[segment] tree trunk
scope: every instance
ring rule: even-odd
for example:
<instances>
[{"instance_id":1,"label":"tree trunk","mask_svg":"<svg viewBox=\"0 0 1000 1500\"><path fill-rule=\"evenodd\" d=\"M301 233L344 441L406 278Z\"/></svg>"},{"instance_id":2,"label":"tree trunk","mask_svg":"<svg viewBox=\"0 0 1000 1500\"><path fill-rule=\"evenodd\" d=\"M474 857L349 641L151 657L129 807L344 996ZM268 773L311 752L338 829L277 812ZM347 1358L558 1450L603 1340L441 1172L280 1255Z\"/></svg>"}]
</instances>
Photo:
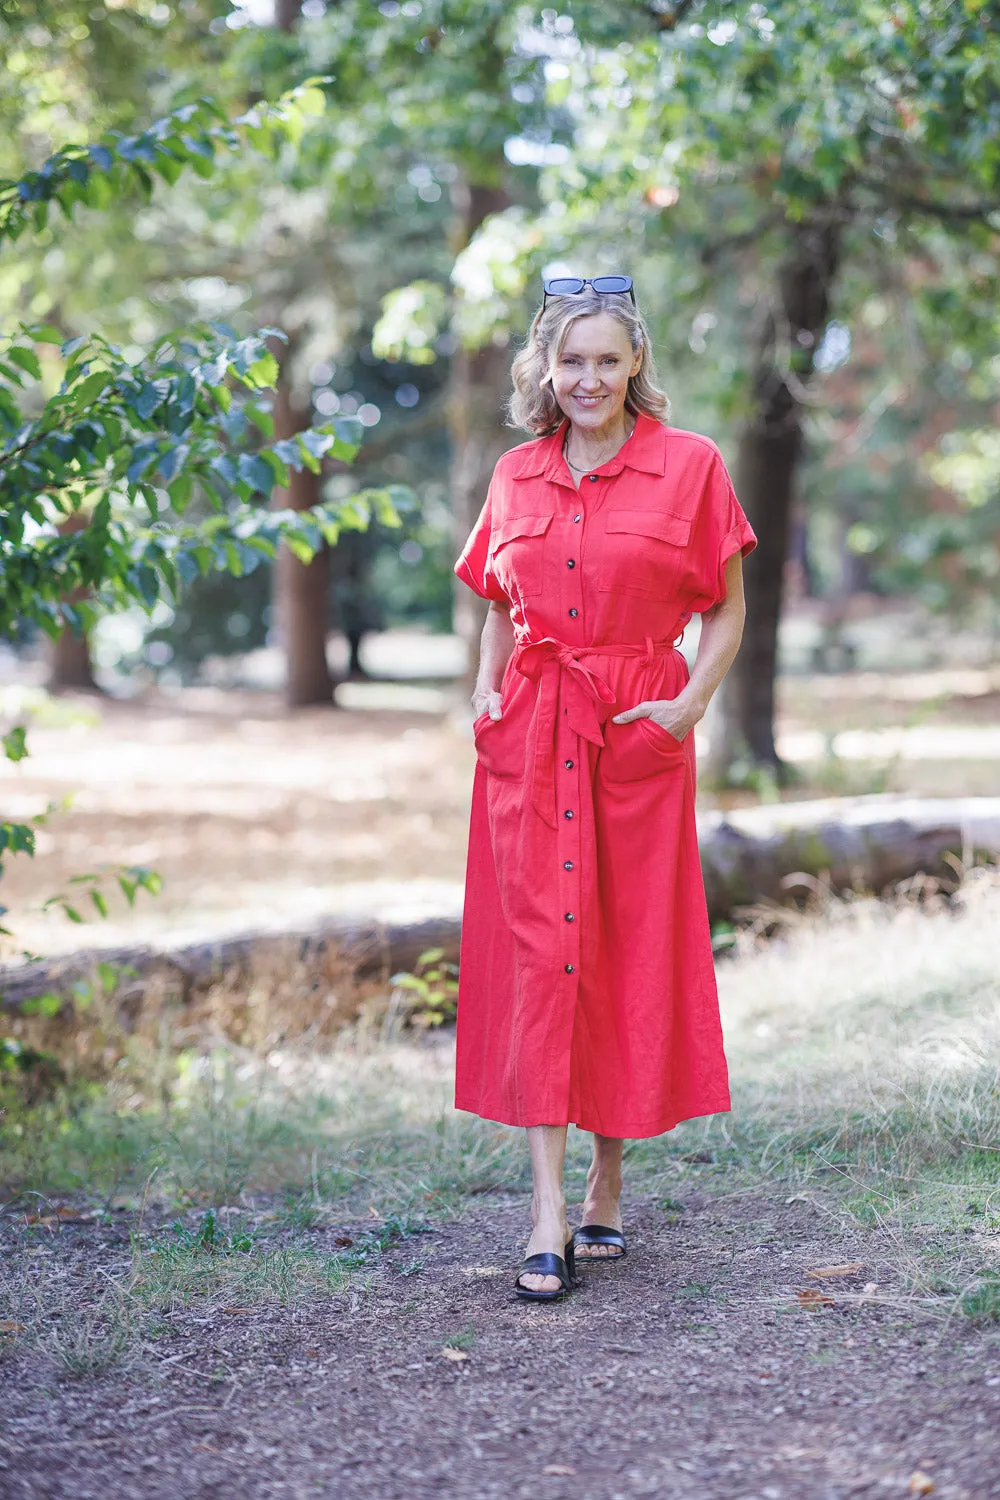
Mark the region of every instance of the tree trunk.
<instances>
[{"instance_id":1,"label":"tree trunk","mask_svg":"<svg viewBox=\"0 0 1000 1500\"><path fill-rule=\"evenodd\" d=\"M490 344L474 352L459 348L453 353L448 407L451 450L450 486L456 555L465 543L484 502L493 467L512 439L503 425L503 407L509 385L510 350ZM487 216L503 210L510 201L504 186L461 183L452 192L457 215L453 246L455 255L466 245ZM456 580L454 595L454 630L469 646L470 678L474 672L479 637L485 620L486 605Z\"/></svg>"},{"instance_id":2,"label":"tree trunk","mask_svg":"<svg viewBox=\"0 0 1000 1500\"><path fill-rule=\"evenodd\" d=\"M286 664L285 698L290 708L318 704L333 705L333 681L327 664L326 646L329 623L329 596L330 564L329 551L325 543L308 564L302 563L284 544L280 547L274 573L274 611ZM292 347L276 345L274 351L282 366L274 404L275 439L291 438L311 424L311 411L307 402L297 402L288 373ZM273 503L277 508L308 509L321 500L321 477L304 468L301 472L292 471L289 488L276 491ZM276 0L274 18L277 30L291 33L300 18L300 0ZM268 320L280 323L280 315Z\"/></svg>"},{"instance_id":3,"label":"tree trunk","mask_svg":"<svg viewBox=\"0 0 1000 1500\"><path fill-rule=\"evenodd\" d=\"M275 0L275 25L279 30L287 33L291 31L299 20L301 8L301 0Z\"/></svg>"},{"instance_id":4,"label":"tree trunk","mask_svg":"<svg viewBox=\"0 0 1000 1500\"><path fill-rule=\"evenodd\" d=\"M812 372L816 347L828 317L830 296L838 259L840 231L836 223L818 222L789 226L791 248L779 273L775 306L768 312L757 340L752 381L753 412L740 437L734 476L738 495L757 536L759 546L746 565L747 622L742 648L716 700L709 765L715 779L726 780L734 764L742 759L783 772L774 742L774 711L777 644L796 474L802 451L803 388Z\"/></svg>"},{"instance_id":5,"label":"tree trunk","mask_svg":"<svg viewBox=\"0 0 1000 1500\"><path fill-rule=\"evenodd\" d=\"M325 543L309 563L303 563L282 543L274 572L274 605L279 637L286 660L286 700L290 708L315 704L333 705L333 683L326 657L329 610L330 557ZM286 371L282 371L274 402L275 438L290 438L310 425L311 412L296 405ZM302 511L318 504L321 498L321 477L304 468L300 472L292 471L289 488L275 491L274 506Z\"/></svg>"},{"instance_id":6,"label":"tree trunk","mask_svg":"<svg viewBox=\"0 0 1000 1500\"><path fill-rule=\"evenodd\" d=\"M100 692L93 676L88 637L84 634L78 635L68 628L64 628L50 646L49 659L48 688L53 692L69 690ZM89 523L89 515L78 510L59 526L60 535L70 535L83 531ZM66 598L67 604L76 604L86 597L86 589L72 591Z\"/></svg>"},{"instance_id":7,"label":"tree trunk","mask_svg":"<svg viewBox=\"0 0 1000 1500\"><path fill-rule=\"evenodd\" d=\"M84 634L78 635L66 627L50 645L48 687L51 692L71 690L95 692L100 691L93 676L88 637ZM77 602L78 595L69 597L69 603Z\"/></svg>"}]
</instances>

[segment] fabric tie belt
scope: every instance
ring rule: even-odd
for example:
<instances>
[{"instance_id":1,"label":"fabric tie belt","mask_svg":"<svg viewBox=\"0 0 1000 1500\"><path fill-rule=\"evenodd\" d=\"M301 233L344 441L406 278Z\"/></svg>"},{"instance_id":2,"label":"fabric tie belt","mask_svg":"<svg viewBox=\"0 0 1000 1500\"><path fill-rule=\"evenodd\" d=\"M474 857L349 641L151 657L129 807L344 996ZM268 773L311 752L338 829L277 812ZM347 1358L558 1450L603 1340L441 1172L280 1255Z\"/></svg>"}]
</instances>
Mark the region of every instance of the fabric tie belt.
<instances>
[{"instance_id":1,"label":"fabric tie belt","mask_svg":"<svg viewBox=\"0 0 1000 1500\"><path fill-rule=\"evenodd\" d=\"M603 727L616 705L616 695L606 681L585 663L592 657L646 658L646 664L674 649L674 639L655 642L648 637L643 644L619 644L587 647L571 646L552 637L518 643L512 656L515 669L538 686L527 743L527 771L531 784L531 803L537 813L551 828L557 827L556 774L556 747L560 699L566 709L569 726L575 733L599 747L604 745Z\"/></svg>"}]
</instances>

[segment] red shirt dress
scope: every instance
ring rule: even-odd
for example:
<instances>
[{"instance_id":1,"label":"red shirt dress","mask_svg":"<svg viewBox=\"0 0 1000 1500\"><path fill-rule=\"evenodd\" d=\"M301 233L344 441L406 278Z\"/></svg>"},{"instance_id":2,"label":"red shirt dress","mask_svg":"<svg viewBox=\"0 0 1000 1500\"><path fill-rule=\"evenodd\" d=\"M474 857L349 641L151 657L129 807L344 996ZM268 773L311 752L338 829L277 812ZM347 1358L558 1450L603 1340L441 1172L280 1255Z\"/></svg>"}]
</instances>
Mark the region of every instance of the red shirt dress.
<instances>
[{"instance_id":1,"label":"red shirt dress","mask_svg":"<svg viewBox=\"0 0 1000 1500\"><path fill-rule=\"evenodd\" d=\"M757 543L713 442L641 415L618 455L574 486L561 452L564 430L506 452L496 466L483 512L454 570L481 597L509 603L516 644L502 681L502 719L481 715L473 724L477 750L462 938L458 1008L456 1105L483 1117L515 1126L575 1124L618 1139L657 1136L686 1118L727 1110L730 1103L707 912L696 837L694 736L680 742L648 718L617 726L611 716L646 700L675 697L690 675L677 645L689 619L723 599L725 562Z\"/></svg>"}]
</instances>

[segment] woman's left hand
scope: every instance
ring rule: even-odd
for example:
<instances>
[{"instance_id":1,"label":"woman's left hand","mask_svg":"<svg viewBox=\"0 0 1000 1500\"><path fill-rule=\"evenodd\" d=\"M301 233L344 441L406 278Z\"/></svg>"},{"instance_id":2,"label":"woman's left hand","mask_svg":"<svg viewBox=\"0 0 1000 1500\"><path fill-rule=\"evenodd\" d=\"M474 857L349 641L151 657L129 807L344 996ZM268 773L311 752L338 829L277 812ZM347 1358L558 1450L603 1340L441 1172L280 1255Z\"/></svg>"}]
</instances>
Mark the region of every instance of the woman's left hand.
<instances>
[{"instance_id":1,"label":"woman's left hand","mask_svg":"<svg viewBox=\"0 0 1000 1500\"><path fill-rule=\"evenodd\" d=\"M628 724L640 718L649 718L679 741L683 741L703 716L704 708L682 692L674 699L645 701L612 717L615 724Z\"/></svg>"}]
</instances>

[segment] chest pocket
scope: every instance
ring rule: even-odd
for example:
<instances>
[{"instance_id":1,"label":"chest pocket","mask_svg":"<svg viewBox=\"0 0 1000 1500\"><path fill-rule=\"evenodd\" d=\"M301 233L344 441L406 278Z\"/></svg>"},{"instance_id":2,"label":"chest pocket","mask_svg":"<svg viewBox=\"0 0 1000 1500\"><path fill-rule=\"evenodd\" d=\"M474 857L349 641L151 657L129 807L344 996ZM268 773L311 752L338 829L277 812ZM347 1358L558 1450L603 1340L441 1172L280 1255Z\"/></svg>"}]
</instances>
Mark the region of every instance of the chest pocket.
<instances>
[{"instance_id":1,"label":"chest pocket","mask_svg":"<svg viewBox=\"0 0 1000 1500\"><path fill-rule=\"evenodd\" d=\"M541 515L510 517L494 525L491 533L490 550L492 569L508 597L528 597L542 593L544 582L543 560L546 534L553 519L551 515Z\"/></svg>"},{"instance_id":2,"label":"chest pocket","mask_svg":"<svg viewBox=\"0 0 1000 1500\"><path fill-rule=\"evenodd\" d=\"M676 586L687 563L686 550L689 541L691 522L689 518L664 512L619 510L607 515L605 526L604 555L598 581L600 590L654 598L667 598Z\"/></svg>"}]
</instances>

